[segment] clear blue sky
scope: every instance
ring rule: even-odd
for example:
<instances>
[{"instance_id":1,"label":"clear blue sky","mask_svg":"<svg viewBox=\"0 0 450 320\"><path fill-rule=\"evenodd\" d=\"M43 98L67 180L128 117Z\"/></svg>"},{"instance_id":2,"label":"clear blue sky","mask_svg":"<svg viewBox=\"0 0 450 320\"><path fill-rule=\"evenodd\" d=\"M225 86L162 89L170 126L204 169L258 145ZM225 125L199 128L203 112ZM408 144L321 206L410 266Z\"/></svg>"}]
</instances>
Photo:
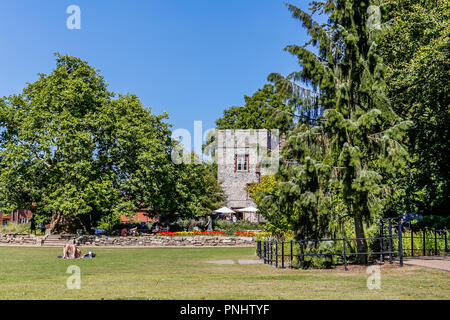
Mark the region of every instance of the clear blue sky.
<instances>
[{"instance_id":1,"label":"clear blue sky","mask_svg":"<svg viewBox=\"0 0 450 320\"><path fill-rule=\"evenodd\" d=\"M203 120L203 130L215 127L214 121L221 116L224 109L234 105L243 105L243 95L250 95L265 84L267 75L274 71L284 74L298 70L297 59L282 50L287 44L304 44L306 34L297 20L293 19L281 0L133 0L126 1L107 0L18 0L10 1L0 0L0 97L21 92L28 82L36 81L38 73L50 73L55 66L55 52L79 57L101 71L111 91L118 93L135 93L146 106L150 106L154 113L168 112L173 129L185 128L193 132L193 120ZM69 30L66 26L67 15L66 10L69 5L78 5L81 9L81 30ZM308 1L294 0L289 2L306 9Z\"/></svg>"}]
</instances>

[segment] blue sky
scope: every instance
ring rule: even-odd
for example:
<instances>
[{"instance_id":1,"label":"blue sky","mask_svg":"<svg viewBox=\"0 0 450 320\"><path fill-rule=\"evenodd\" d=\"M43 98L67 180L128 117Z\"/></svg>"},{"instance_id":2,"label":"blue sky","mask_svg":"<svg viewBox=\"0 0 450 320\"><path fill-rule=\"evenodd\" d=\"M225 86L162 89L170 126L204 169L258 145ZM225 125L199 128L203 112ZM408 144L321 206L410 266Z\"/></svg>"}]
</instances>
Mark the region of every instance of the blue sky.
<instances>
[{"instance_id":1,"label":"blue sky","mask_svg":"<svg viewBox=\"0 0 450 320\"><path fill-rule=\"evenodd\" d=\"M282 49L289 44L304 44L307 35L297 20L293 19L281 0L149 0L143 1L89 0L18 0L10 1L0 0L0 97L21 92L28 82L36 81L38 73L50 73L55 66L55 52L79 57L101 71L111 91L118 93L135 93L146 107L150 105L154 113L168 112L173 129L184 128L192 132L194 120L202 120L204 130L215 127L215 119L221 116L224 109L234 105L243 105L243 95L250 95L265 84L267 75L274 71L285 74L298 69L297 60ZM69 5L78 5L81 10L81 30L69 30L66 26L67 15L66 10ZM289 2L305 9L308 1L296 1Z\"/></svg>"}]
</instances>

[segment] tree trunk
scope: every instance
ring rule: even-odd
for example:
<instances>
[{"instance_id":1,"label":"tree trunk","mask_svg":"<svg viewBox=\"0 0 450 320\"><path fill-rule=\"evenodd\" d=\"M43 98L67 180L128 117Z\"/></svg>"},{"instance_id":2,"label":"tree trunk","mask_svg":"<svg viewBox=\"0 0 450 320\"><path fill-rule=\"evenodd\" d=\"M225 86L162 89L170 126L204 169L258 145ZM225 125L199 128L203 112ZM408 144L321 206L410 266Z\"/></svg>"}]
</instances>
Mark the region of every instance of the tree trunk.
<instances>
[{"instance_id":1,"label":"tree trunk","mask_svg":"<svg viewBox=\"0 0 450 320\"><path fill-rule=\"evenodd\" d=\"M363 224L362 217L360 213L356 213L358 214L355 214L354 221L356 238L365 238L365 234ZM357 241L356 239L357 247L357 252L360 253L367 253L367 243L366 239L358 239ZM367 264L368 258L367 260L367 255L358 254L358 259L357 257L358 264Z\"/></svg>"},{"instance_id":2,"label":"tree trunk","mask_svg":"<svg viewBox=\"0 0 450 320\"><path fill-rule=\"evenodd\" d=\"M52 234L76 234L77 230L80 229L84 231L82 232L89 235L90 228L88 219L83 219L83 217L77 216L66 215L59 212L56 212L52 217L50 225L50 230Z\"/></svg>"}]
</instances>

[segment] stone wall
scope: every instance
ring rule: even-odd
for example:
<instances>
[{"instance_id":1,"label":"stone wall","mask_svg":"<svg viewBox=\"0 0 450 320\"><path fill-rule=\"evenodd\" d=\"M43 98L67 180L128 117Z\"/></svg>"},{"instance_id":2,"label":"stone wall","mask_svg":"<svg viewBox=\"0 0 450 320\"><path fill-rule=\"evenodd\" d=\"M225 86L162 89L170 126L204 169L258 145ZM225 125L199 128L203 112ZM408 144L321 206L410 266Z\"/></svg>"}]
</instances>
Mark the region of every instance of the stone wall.
<instances>
[{"instance_id":1,"label":"stone wall","mask_svg":"<svg viewBox=\"0 0 450 320\"><path fill-rule=\"evenodd\" d=\"M254 246L256 240L251 237L240 237L208 236L178 236L174 237L168 236L152 236L130 237L118 237L96 236L82 236L76 239L77 245L94 246L114 246L123 247L130 246L134 247L138 246L153 247L179 247L190 246L199 247L206 246L204 247L217 246Z\"/></svg>"},{"instance_id":2,"label":"stone wall","mask_svg":"<svg viewBox=\"0 0 450 320\"><path fill-rule=\"evenodd\" d=\"M75 238L77 245L84 246L91 246L106 247L110 246L115 247L194 247L229 246L255 246L256 240L251 237L237 237L215 236L179 236L175 237L165 236L151 236L129 237L115 237L87 235ZM27 246L46 246L45 239L49 236L39 236L27 234L0 233L0 245ZM61 240L61 246L67 241ZM51 244L55 245L58 244L54 242Z\"/></svg>"},{"instance_id":3,"label":"stone wall","mask_svg":"<svg viewBox=\"0 0 450 320\"><path fill-rule=\"evenodd\" d=\"M35 245L39 246L43 244L42 243L44 236L39 236L31 234L9 233L0 233L0 244L15 245L19 245L30 246Z\"/></svg>"}]
</instances>

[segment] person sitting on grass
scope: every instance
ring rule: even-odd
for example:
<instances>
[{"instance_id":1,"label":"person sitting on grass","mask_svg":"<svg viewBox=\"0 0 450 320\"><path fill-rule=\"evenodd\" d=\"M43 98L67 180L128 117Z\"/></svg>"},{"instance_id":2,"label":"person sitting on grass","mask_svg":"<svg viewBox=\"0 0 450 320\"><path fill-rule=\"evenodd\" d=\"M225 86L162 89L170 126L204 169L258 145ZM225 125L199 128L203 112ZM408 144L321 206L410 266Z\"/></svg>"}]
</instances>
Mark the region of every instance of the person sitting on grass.
<instances>
[{"instance_id":1,"label":"person sitting on grass","mask_svg":"<svg viewBox=\"0 0 450 320\"><path fill-rule=\"evenodd\" d=\"M81 256L81 250L74 244L66 244L63 249L63 259L69 258L72 259L80 258ZM70 252L70 258L69 255L69 250Z\"/></svg>"}]
</instances>

